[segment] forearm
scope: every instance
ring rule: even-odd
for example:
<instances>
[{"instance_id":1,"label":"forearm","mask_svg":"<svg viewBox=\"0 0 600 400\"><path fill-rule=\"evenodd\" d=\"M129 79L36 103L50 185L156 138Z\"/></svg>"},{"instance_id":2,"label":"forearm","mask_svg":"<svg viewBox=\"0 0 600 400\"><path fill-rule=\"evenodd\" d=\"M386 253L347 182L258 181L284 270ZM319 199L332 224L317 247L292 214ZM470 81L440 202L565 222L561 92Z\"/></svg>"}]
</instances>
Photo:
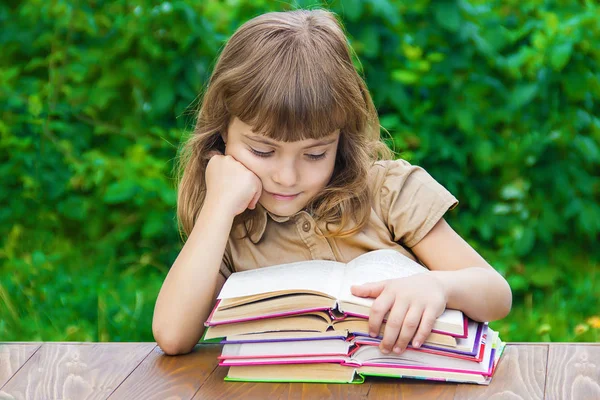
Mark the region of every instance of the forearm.
<instances>
[{"instance_id":1,"label":"forearm","mask_svg":"<svg viewBox=\"0 0 600 400\"><path fill-rule=\"evenodd\" d=\"M167 352L173 354L184 353L190 351L200 338L204 329L203 324L211 310L220 266L234 217L215 212L220 208L205 204L186 243L171 268L162 286L155 306L153 322L153 331L155 339L161 348Z\"/></svg>"},{"instance_id":2,"label":"forearm","mask_svg":"<svg viewBox=\"0 0 600 400\"><path fill-rule=\"evenodd\" d=\"M479 267L474 267L451 271L431 271L438 278L446 289L447 299L447 308L457 309L462 311L471 318L478 321L493 321L503 318L509 313L512 303L512 292L507 282L502 276L492 269Z\"/></svg>"}]
</instances>

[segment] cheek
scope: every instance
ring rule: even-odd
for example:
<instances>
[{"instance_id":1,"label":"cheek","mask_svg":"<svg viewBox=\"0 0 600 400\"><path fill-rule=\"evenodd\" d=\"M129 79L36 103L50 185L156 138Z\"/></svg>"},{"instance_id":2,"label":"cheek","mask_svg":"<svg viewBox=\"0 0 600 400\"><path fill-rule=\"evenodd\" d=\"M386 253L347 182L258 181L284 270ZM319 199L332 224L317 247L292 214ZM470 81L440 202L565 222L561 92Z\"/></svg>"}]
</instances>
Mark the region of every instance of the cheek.
<instances>
[{"instance_id":1,"label":"cheek","mask_svg":"<svg viewBox=\"0 0 600 400\"><path fill-rule=\"evenodd\" d=\"M327 172L327 180L329 180L332 176L335 168L337 152L336 153L336 154L327 161L327 167L325 168Z\"/></svg>"},{"instance_id":2,"label":"cheek","mask_svg":"<svg viewBox=\"0 0 600 400\"><path fill-rule=\"evenodd\" d=\"M325 187L329 182L333 173L334 167L334 162L331 162L320 166L315 168L311 168L307 175L310 179L311 185L321 188Z\"/></svg>"},{"instance_id":3,"label":"cheek","mask_svg":"<svg viewBox=\"0 0 600 400\"><path fill-rule=\"evenodd\" d=\"M225 154L230 155L239 162L256 175L262 180L266 171L268 166L266 162L255 156L244 149L245 148L234 146L227 146Z\"/></svg>"}]
</instances>

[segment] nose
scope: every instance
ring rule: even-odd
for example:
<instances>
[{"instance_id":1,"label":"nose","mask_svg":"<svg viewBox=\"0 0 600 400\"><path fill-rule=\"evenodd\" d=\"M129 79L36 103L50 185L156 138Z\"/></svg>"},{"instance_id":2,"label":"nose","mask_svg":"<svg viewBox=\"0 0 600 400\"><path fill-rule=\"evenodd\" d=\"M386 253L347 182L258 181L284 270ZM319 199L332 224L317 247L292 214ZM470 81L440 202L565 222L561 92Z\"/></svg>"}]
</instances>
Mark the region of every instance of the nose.
<instances>
[{"instance_id":1,"label":"nose","mask_svg":"<svg viewBox=\"0 0 600 400\"><path fill-rule=\"evenodd\" d=\"M273 181L278 184L284 187L292 187L297 184L299 178L299 174L294 162L295 161L285 161L277 165L273 174Z\"/></svg>"}]
</instances>

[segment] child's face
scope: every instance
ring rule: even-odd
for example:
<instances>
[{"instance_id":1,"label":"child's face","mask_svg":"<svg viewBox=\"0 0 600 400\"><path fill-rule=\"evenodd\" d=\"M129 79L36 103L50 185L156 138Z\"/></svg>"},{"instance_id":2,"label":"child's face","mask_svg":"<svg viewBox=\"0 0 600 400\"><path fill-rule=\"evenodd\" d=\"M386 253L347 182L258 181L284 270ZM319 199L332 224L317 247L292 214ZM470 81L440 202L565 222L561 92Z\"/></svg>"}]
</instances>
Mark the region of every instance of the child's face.
<instances>
[{"instance_id":1,"label":"child's face","mask_svg":"<svg viewBox=\"0 0 600 400\"><path fill-rule=\"evenodd\" d=\"M294 142L279 142L253 132L251 127L235 117L230 124L228 133L225 137L226 145L226 155L230 155L259 177L262 183L263 191L259 201L263 207L273 214L281 216L290 216L303 209L311 198L318 194L329 182L333 173L340 134L338 129L325 139L319 140L310 139Z\"/></svg>"}]
</instances>

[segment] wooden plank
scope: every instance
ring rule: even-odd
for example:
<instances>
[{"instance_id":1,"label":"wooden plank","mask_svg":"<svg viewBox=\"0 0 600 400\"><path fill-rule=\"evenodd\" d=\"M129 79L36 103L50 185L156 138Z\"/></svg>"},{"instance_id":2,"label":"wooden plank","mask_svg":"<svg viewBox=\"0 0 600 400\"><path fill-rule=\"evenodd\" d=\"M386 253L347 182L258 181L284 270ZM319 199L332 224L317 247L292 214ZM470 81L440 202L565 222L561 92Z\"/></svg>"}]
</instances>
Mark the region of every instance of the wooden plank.
<instances>
[{"instance_id":1,"label":"wooden plank","mask_svg":"<svg viewBox=\"0 0 600 400\"><path fill-rule=\"evenodd\" d=\"M157 346L152 352L118 388L110 397L111 400L121 399L128 400L136 398L145 399L191 399L217 366L217 357L221 354L222 346L218 345L196 345L193 351L189 354L177 356L168 356Z\"/></svg>"},{"instance_id":2,"label":"wooden plank","mask_svg":"<svg viewBox=\"0 0 600 400\"><path fill-rule=\"evenodd\" d=\"M545 395L547 399L600 399L600 343L595 346L574 345L568 346L557 346L551 345L549 350L546 391Z\"/></svg>"},{"instance_id":3,"label":"wooden plank","mask_svg":"<svg viewBox=\"0 0 600 400\"><path fill-rule=\"evenodd\" d=\"M374 400L411 399L419 400L422 399L450 400L454 399L457 384L451 383L429 381L425 382L411 379L399 379L387 378L389 379L379 378L367 377L367 381L371 381L371 388L368 394L368 398Z\"/></svg>"},{"instance_id":4,"label":"wooden plank","mask_svg":"<svg viewBox=\"0 0 600 400\"><path fill-rule=\"evenodd\" d=\"M227 374L228 368L224 367L217 367L198 391L193 398L195 400L212 399L210 400L227 399L243 399L252 400L277 399L286 398L286 395L289 391L289 383L262 383L240 382L228 382L222 381ZM313 396L308 398L312 400Z\"/></svg>"},{"instance_id":5,"label":"wooden plank","mask_svg":"<svg viewBox=\"0 0 600 400\"><path fill-rule=\"evenodd\" d=\"M0 346L0 390L10 379L40 347L42 344L14 343L2 343Z\"/></svg>"},{"instance_id":6,"label":"wooden plank","mask_svg":"<svg viewBox=\"0 0 600 400\"><path fill-rule=\"evenodd\" d=\"M309 400L316 399L339 399L362 400L367 399L371 385L370 381L362 384L329 384L307 383L290 383L287 393L283 394L279 399L305 399Z\"/></svg>"},{"instance_id":7,"label":"wooden plank","mask_svg":"<svg viewBox=\"0 0 600 400\"><path fill-rule=\"evenodd\" d=\"M470 399L507 398L515 399L600 398L600 344L512 344L508 345L490 386L464 385L368 377L364 385L247 383L223 382L228 368L215 367L221 346L199 346L189 355L174 357L165 356L153 343L16 343L0 343L0 398L23 399L73 398L80 399L178 398L245 399L307 399L332 398L357 399L399 399L403 398Z\"/></svg>"},{"instance_id":8,"label":"wooden plank","mask_svg":"<svg viewBox=\"0 0 600 400\"><path fill-rule=\"evenodd\" d=\"M155 347L155 343L106 343L66 344L44 343L40 348L3 388L0 394L0 398L29 399L106 399Z\"/></svg>"},{"instance_id":9,"label":"wooden plank","mask_svg":"<svg viewBox=\"0 0 600 400\"><path fill-rule=\"evenodd\" d=\"M456 390L456 399L476 399L485 400L495 398L500 398L534 400L544 398L544 387L546 379L546 367L548 355L548 346L544 345L517 346L507 345L490 385L486 386L462 384Z\"/></svg>"}]
</instances>

